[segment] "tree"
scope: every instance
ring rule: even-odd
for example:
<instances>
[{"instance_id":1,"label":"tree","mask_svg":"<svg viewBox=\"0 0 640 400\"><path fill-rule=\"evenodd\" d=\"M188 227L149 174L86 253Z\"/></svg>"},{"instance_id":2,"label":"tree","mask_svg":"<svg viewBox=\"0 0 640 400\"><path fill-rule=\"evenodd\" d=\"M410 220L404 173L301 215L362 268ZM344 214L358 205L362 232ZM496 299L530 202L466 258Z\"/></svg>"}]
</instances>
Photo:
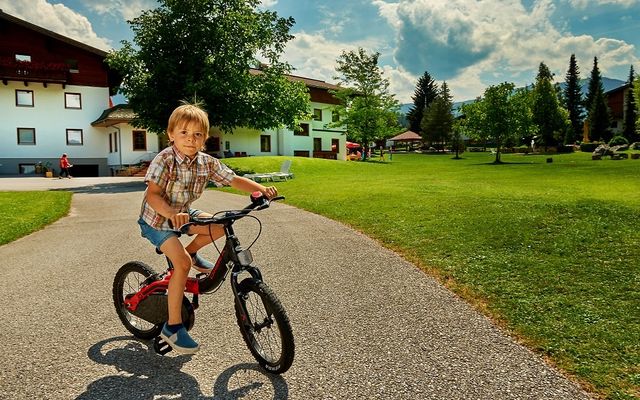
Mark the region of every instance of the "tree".
<instances>
[{"instance_id":1,"label":"tree","mask_svg":"<svg viewBox=\"0 0 640 400\"><path fill-rule=\"evenodd\" d=\"M453 128L452 99L446 82L443 82L441 89L436 97L427 108L423 116L421 123L421 130L423 134L423 141L430 145L433 143L444 143L450 138Z\"/></svg>"},{"instance_id":2,"label":"tree","mask_svg":"<svg viewBox=\"0 0 640 400\"><path fill-rule=\"evenodd\" d=\"M582 89L580 83L579 69L575 58L575 54L571 54L569 68L565 77L565 84L564 94L565 106L569 113L569 118L571 126L568 132L566 144L573 143L582 139L583 125L583 108Z\"/></svg>"},{"instance_id":3,"label":"tree","mask_svg":"<svg viewBox=\"0 0 640 400\"><path fill-rule=\"evenodd\" d=\"M499 165L500 161L501 150L505 143L511 141L515 142L520 137L526 137L531 134L533 127L531 110L528 105L529 99L529 93L524 89L514 91L514 84L506 82L495 86L488 87L484 93L484 98L479 99L475 102L462 106L463 119L461 119L460 127L466 135L482 140L491 140L497 145L495 163Z\"/></svg>"},{"instance_id":4,"label":"tree","mask_svg":"<svg viewBox=\"0 0 640 400\"><path fill-rule=\"evenodd\" d=\"M598 140L608 141L611 137L611 131L609 130L610 122L610 115L602 81L597 62L597 57L594 57L594 64L589 83L589 90L585 104L588 114L587 119L589 123L589 136L592 141L600 141Z\"/></svg>"},{"instance_id":5,"label":"tree","mask_svg":"<svg viewBox=\"0 0 640 400\"><path fill-rule=\"evenodd\" d=\"M262 129L274 128L285 125L291 128L298 126L297 121L308 113L309 103L308 90L302 82L291 82L283 75L290 71L290 65L278 60L287 42L294 37L288 33L294 22L293 18L281 18L273 11L257 11L260 0L159 0L159 7L153 10L145 11L138 17L129 22L134 33L134 44L124 41L121 49L110 53L107 59L108 64L123 76L123 84L120 89L137 115L132 124L160 133L164 131L170 114L180 101L196 99L204 104L212 126L218 126L227 132L238 125ZM262 65L261 71L249 69ZM260 65L258 57L265 63Z\"/></svg>"},{"instance_id":6,"label":"tree","mask_svg":"<svg viewBox=\"0 0 640 400\"><path fill-rule=\"evenodd\" d=\"M625 104L625 115L623 129L623 135L628 139L630 143L636 141L638 137L636 130L636 121L638 117L637 107L635 101L634 84L634 80L635 76L633 66L631 66L630 69L628 81L627 83L631 86L627 96Z\"/></svg>"},{"instance_id":7,"label":"tree","mask_svg":"<svg viewBox=\"0 0 640 400\"><path fill-rule=\"evenodd\" d=\"M407 114L407 118L410 124L409 128L414 132L420 134L421 132L421 125L423 117L425 111L438 94L438 88L436 82L431 77L429 73L425 71L422 77L419 78L412 98L414 103Z\"/></svg>"},{"instance_id":8,"label":"tree","mask_svg":"<svg viewBox=\"0 0 640 400\"><path fill-rule=\"evenodd\" d=\"M389 81L382 76L382 71L378 65L379 53L367 54L364 49L360 48L356 51L343 51L337 62L336 70L340 75L335 77L343 88L333 93L342 103L335 107L340 116L340 120L331 126L347 126L348 130L347 136L348 140L362 143L365 156L369 146L372 141L385 139L398 132L399 128L398 121L398 102L388 90Z\"/></svg>"},{"instance_id":9,"label":"tree","mask_svg":"<svg viewBox=\"0 0 640 400\"><path fill-rule=\"evenodd\" d=\"M544 146L556 146L564 141L564 137L566 126L566 122L559 103L556 91L553 84L553 76L548 68L544 63L540 63L537 77L533 92L533 121L538 127L539 139Z\"/></svg>"}]
</instances>

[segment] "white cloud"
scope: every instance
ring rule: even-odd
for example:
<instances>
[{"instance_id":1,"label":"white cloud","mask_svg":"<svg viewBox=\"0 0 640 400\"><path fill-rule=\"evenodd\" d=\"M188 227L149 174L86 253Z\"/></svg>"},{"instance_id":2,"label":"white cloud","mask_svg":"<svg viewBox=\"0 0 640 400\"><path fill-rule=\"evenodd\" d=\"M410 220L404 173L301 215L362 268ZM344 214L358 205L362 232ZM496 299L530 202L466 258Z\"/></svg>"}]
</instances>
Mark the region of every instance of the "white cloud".
<instances>
[{"instance_id":1,"label":"white cloud","mask_svg":"<svg viewBox=\"0 0 640 400\"><path fill-rule=\"evenodd\" d=\"M590 7L602 5L617 5L625 7L630 7L637 4L640 4L640 0L567 0L570 5L576 8L580 9L584 9L590 6Z\"/></svg>"},{"instance_id":2,"label":"white cloud","mask_svg":"<svg viewBox=\"0 0 640 400\"><path fill-rule=\"evenodd\" d=\"M265 8L271 7L275 6L278 2L278 0L261 0L261 6Z\"/></svg>"},{"instance_id":3,"label":"white cloud","mask_svg":"<svg viewBox=\"0 0 640 400\"><path fill-rule=\"evenodd\" d=\"M98 0L85 0L86 6L95 12L99 14L112 16L118 19L123 18L126 20L131 20L140 15L143 10L146 10L156 8L158 4L155 0L112 0L108 1Z\"/></svg>"},{"instance_id":4,"label":"white cloud","mask_svg":"<svg viewBox=\"0 0 640 400\"><path fill-rule=\"evenodd\" d=\"M15 16L31 23L86 44L104 50L109 50L112 46L110 40L100 37L94 32L91 24L86 17L72 10L61 4L51 4L44 0L23 0L19 1L11 0L0 0L0 7L7 13Z\"/></svg>"},{"instance_id":5,"label":"white cloud","mask_svg":"<svg viewBox=\"0 0 640 400\"><path fill-rule=\"evenodd\" d=\"M570 56L575 52L583 77L588 76L594 56L607 61L598 65L604 74L610 69L638 62L637 51L634 46L619 40L602 38L596 39L587 35L575 36L553 25L551 18L556 9L552 0L537 0L528 11L519 0L484 0L471 2L466 0L401 0L395 4L380 0L373 0L380 13L397 31L394 57L400 71L404 71L404 75L420 76L426 70L438 81L447 80L455 100L471 99L481 94L487 86L509 80L519 86L534 81L539 62L545 62L560 81L564 79ZM404 94L398 92L398 98L404 98Z\"/></svg>"}]
</instances>

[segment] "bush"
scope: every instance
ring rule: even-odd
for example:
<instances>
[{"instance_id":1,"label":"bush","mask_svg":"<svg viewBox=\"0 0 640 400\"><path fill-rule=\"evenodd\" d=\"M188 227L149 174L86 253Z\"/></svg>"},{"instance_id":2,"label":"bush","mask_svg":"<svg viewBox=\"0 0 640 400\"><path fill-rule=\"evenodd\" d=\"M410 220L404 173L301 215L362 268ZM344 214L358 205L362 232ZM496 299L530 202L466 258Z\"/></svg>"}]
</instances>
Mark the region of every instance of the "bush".
<instances>
[{"instance_id":1,"label":"bush","mask_svg":"<svg viewBox=\"0 0 640 400\"><path fill-rule=\"evenodd\" d=\"M580 144L580 150L583 152L592 152L602 143L598 142L592 142L588 143L584 143Z\"/></svg>"},{"instance_id":2,"label":"bush","mask_svg":"<svg viewBox=\"0 0 640 400\"><path fill-rule=\"evenodd\" d=\"M609 145L610 146L624 145L628 145L629 143L627 139L625 137L621 136L615 136L610 140Z\"/></svg>"}]
</instances>

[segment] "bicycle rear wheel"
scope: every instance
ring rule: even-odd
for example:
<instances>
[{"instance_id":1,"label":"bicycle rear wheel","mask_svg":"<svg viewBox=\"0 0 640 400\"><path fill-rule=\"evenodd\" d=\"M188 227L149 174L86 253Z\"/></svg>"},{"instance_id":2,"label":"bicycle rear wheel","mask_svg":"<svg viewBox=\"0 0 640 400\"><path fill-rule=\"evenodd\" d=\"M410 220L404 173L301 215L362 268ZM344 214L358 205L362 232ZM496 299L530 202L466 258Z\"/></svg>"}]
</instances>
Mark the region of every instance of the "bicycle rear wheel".
<instances>
[{"instance_id":1,"label":"bicycle rear wheel","mask_svg":"<svg viewBox=\"0 0 640 400\"><path fill-rule=\"evenodd\" d=\"M148 278L155 274L151 268L142 262L135 261L124 264L118 271L114 279L113 288L113 299L117 314L123 324L127 330L140 339L151 339L159 335L162 328L162 324L154 324L144 320L130 313L126 308L124 302L127 296L135 294L143 285L143 283L148 284L149 282Z\"/></svg>"},{"instance_id":2,"label":"bicycle rear wheel","mask_svg":"<svg viewBox=\"0 0 640 400\"><path fill-rule=\"evenodd\" d=\"M295 350L293 335L288 316L279 300L274 293L264 282L251 278L247 278L240 283L238 287L240 305L237 300L235 306L237 321L246 344L254 357L263 368L272 373L280 374L285 372L289 369L293 362Z\"/></svg>"}]
</instances>

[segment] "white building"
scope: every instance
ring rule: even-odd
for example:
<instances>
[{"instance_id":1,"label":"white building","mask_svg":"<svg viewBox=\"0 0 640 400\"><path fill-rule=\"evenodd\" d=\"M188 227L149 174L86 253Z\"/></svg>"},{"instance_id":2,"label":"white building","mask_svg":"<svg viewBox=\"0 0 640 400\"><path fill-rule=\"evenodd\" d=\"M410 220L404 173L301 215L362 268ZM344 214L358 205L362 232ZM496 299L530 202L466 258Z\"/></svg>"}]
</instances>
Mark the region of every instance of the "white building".
<instances>
[{"instance_id":1,"label":"white building","mask_svg":"<svg viewBox=\"0 0 640 400\"><path fill-rule=\"evenodd\" d=\"M65 37L7 14L0 11L0 120L0 175L34 175L38 164L49 165L59 173L58 160L66 152L73 165L72 174L76 176L109 176L122 167L152 159L163 146L163 137L143 129L137 129L128 124L135 114L125 105L110 106L110 95L114 94L121 80L105 63L106 52ZM288 79L303 81L310 91L313 120L301 122L302 132L283 129L260 131L239 127L231 134L226 134L215 128L211 130L206 151L220 157L274 155L316 157L344 159L346 138L344 129L328 128L334 117L331 109L338 101L328 92L337 87L326 82L289 75Z\"/></svg>"}]
</instances>

